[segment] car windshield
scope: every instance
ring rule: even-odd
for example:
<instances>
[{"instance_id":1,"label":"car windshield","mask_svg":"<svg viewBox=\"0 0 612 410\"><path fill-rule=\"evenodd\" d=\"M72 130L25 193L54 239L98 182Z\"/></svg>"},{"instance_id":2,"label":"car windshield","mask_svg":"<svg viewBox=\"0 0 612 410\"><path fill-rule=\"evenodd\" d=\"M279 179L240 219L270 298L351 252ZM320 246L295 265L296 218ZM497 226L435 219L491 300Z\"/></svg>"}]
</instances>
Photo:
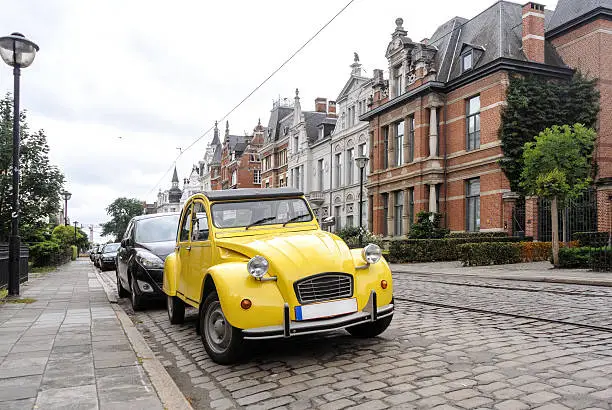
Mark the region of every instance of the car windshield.
<instances>
[{"instance_id":1,"label":"car windshield","mask_svg":"<svg viewBox=\"0 0 612 410\"><path fill-rule=\"evenodd\" d=\"M313 217L304 199L300 198L282 198L280 199L258 200L216 203L211 206L213 223L216 227L221 228L246 227L251 226L277 224L288 222L304 222L311 221Z\"/></svg>"},{"instance_id":2,"label":"car windshield","mask_svg":"<svg viewBox=\"0 0 612 410\"><path fill-rule=\"evenodd\" d=\"M116 252L118 249L120 245L119 243L111 243L113 244L108 244L103 248L103 252L106 253Z\"/></svg>"},{"instance_id":3,"label":"car windshield","mask_svg":"<svg viewBox=\"0 0 612 410\"><path fill-rule=\"evenodd\" d=\"M160 216L143 219L137 222L135 231L135 241L138 243L148 243L170 241L176 240L176 236L179 219L179 214L173 215Z\"/></svg>"}]
</instances>

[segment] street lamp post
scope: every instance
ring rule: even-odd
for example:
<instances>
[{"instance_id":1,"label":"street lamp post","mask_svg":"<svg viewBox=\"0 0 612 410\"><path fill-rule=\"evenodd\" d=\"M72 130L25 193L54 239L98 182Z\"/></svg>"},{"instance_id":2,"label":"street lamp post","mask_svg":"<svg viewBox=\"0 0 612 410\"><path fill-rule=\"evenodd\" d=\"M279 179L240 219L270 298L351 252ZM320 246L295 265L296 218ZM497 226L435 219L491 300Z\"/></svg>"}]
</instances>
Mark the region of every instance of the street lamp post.
<instances>
[{"instance_id":1,"label":"street lamp post","mask_svg":"<svg viewBox=\"0 0 612 410\"><path fill-rule=\"evenodd\" d=\"M36 44L26 38L21 34L15 32L8 36L0 37L0 55L4 62L13 67L14 84L13 133L12 160L12 198L11 231L9 242L9 276L8 291L9 295L19 295L20 269L19 263L20 251L19 220L20 216L19 201L19 183L20 129L20 111L19 107L20 87L20 70L27 67L32 63L39 48Z\"/></svg>"},{"instance_id":2,"label":"street lamp post","mask_svg":"<svg viewBox=\"0 0 612 410\"><path fill-rule=\"evenodd\" d=\"M359 247L363 246L363 195L364 174L364 170L370 158L363 156L355 157L355 161L360 171L360 180L359 215Z\"/></svg>"},{"instance_id":3,"label":"street lamp post","mask_svg":"<svg viewBox=\"0 0 612 410\"><path fill-rule=\"evenodd\" d=\"M64 222L65 226L68 226L67 211L67 204L68 200L70 200L72 194L69 192L64 190L60 193L63 197L65 202L64 207Z\"/></svg>"},{"instance_id":4,"label":"street lamp post","mask_svg":"<svg viewBox=\"0 0 612 410\"><path fill-rule=\"evenodd\" d=\"M74 242L76 247L77 237L77 226L78 222L76 221L74 221Z\"/></svg>"}]
</instances>

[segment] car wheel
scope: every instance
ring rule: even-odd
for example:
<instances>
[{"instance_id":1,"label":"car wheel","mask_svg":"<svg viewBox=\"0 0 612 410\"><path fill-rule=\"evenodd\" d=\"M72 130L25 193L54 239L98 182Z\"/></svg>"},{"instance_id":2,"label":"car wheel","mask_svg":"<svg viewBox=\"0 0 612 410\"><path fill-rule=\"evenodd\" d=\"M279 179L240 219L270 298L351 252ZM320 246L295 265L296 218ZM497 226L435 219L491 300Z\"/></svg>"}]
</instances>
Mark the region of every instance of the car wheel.
<instances>
[{"instance_id":1,"label":"car wheel","mask_svg":"<svg viewBox=\"0 0 612 410\"><path fill-rule=\"evenodd\" d=\"M169 318L171 324L181 324L184 322L185 314L185 304L181 299L176 296L167 296L167 310Z\"/></svg>"},{"instance_id":2,"label":"car wheel","mask_svg":"<svg viewBox=\"0 0 612 410\"><path fill-rule=\"evenodd\" d=\"M142 298L135 290L137 287L136 279L132 275L131 278L130 284L131 298L131 302L133 310L136 311L142 310L143 305Z\"/></svg>"},{"instance_id":3,"label":"car wheel","mask_svg":"<svg viewBox=\"0 0 612 410\"><path fill-rule=\"evenodd\" d=\"M244 341L241 330L230 325L226 319L216 292L212 292L205 298L199 316L201 336L204 346L210 358L215 362L221 364L229 364L234 363L240 359L244 353Z\"/></svg>"},{"instance_id":4,"label":"car wheel","mask_svg":"<svg viewBox=\"0 0 612 410\"><path fill-rule=\"evenodd\" d=\"M377 336L384 332L388 327L392 320L392 315L387 317L380 319L372 323L366 323L351 327L345 329L353 336L359 338L372 338Z\"/></svg>"},{"instance_id":5,"label":"car wheel","mask_svg":"<svg viewBox=\"0 0 612 410\"><path fill-rule=\"evenodd\" d=\"M119 298L124 298L128 296L128 292L123 288L121 281L119 277L119 276L118 272L116 275L117 283L117 289Z\"/></svg>"}]
</instances>

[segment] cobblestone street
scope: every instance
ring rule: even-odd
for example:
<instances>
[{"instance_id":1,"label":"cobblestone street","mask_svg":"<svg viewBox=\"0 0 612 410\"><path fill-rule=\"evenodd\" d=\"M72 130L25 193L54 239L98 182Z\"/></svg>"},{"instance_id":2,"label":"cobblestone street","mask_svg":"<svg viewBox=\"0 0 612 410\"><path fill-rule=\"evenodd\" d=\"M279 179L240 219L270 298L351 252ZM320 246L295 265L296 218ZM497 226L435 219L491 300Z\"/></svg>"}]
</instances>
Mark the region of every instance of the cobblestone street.
<instances>
[{"instance_id":1,"label":"cobblestone street","mask_svg":"<svg viewBox=\"0 0 612 410\"><path fill-rule=\"evenodd\" d=\"M254 408L325 409L358 408L369 409L408 408L585 409L612 409L612 288L453 277L397 274L395 279L396 311L391 327L379 338L371 340L354 339L342 331L324 337L301 338L254 345L251 357L245 363L227 367L210 362L194 329L195 311L189 312L187 322L180 326L170 326L163 303L142 312L133 313L127 298L120 302L184 393L196 408ZM114 272L105 272L108 284L114 282Z\"/></svg>"}]
</instances>

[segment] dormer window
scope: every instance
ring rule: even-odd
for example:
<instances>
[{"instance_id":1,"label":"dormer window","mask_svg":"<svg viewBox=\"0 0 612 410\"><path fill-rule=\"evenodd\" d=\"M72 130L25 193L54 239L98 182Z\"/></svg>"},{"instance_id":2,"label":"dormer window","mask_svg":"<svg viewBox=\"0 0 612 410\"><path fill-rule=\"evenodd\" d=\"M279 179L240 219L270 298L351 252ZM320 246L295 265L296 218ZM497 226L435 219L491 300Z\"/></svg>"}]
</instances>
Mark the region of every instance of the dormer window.
<instances>
[{"instance_id":1,"label":"dormer window","mask_svg":"<svg viewBox=\"0 0 612 410\"><path fill-rule=\"evenodd\" d=\"M400 96L403 92L403 83L402 79L403 75L401 68L401 66L397 66L394 70L394 93L395 93L394 97Z\"/></svg>"},{"instance_id":2,"label":"dormer window","mask_svg":"<svg viewBox=\"0 0 612 410\"><path fill-rule=\"evenodd\" d=\"M469 50L461 56L462 66L462 72L464 72L472 69L473 67L473 51Z\"/></svg>"}]
</instances>

